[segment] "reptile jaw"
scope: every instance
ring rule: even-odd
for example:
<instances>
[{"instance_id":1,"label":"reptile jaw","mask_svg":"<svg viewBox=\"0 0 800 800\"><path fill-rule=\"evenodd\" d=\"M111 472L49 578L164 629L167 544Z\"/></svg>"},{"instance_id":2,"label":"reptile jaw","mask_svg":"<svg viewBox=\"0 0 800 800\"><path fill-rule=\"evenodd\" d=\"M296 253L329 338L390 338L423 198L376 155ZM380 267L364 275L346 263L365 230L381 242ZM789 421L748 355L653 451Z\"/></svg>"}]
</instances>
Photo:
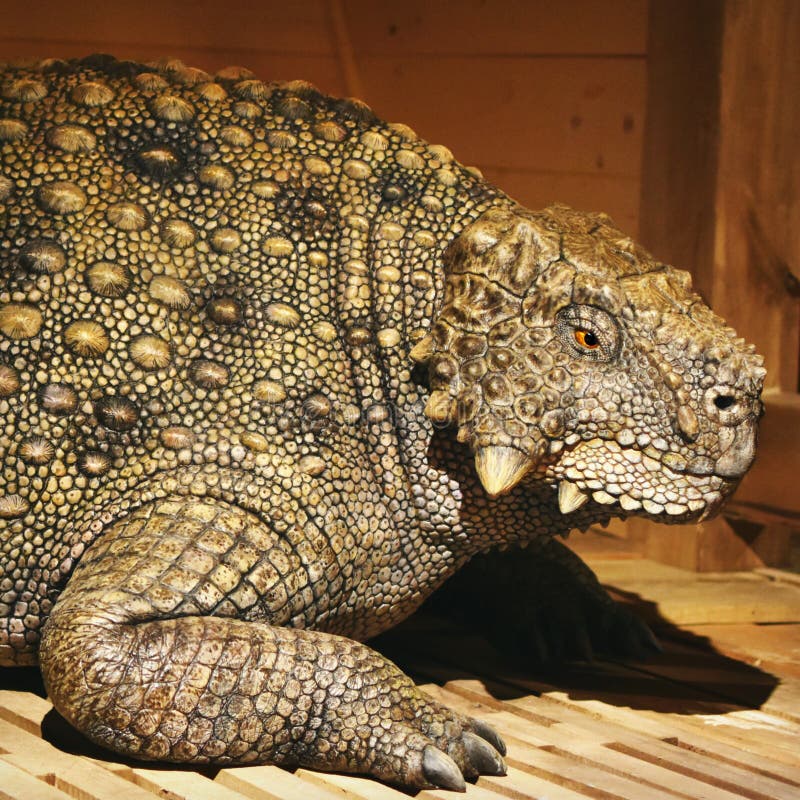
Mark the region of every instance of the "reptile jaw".
<instances>
[{"instance_id":1,"label":"reptile jaw","mask_svg":"<svg viewBox=\"0 0 800 800\"><path fill-rule=\"evenodd\" d=\"M606 506L619 505L622 511L630 513L642 510L652 516L680 517L702 511L698 521L702 521L714 513L719 503L713 495L707 500L691 500L684 503L670 502L663 504L645 498L640 500L628 494L613 495L602 489L591 491L583 490L569 480L563 479L558 483L558 503L561 514L566 516L582 508L590 498L599 505Z\"/></svg>"},{"instance_id":2,"label":"reptile jaw","mask_svg":"<svg viewBox=\"0 0 800 800\"><path fill-rule=\"evenodd\" d=\"M617 440L592 439L565 450L556 464L545 467L545 479L555 488L559 512L565 517L583 509L590 499L598 506L597 512L622 515L639 514L666 522L701 521L715 514L728 491L722 478L715 475L695 475L686 468L680 472L634 448L622 446Z\"/></svg>"}]
</instances>

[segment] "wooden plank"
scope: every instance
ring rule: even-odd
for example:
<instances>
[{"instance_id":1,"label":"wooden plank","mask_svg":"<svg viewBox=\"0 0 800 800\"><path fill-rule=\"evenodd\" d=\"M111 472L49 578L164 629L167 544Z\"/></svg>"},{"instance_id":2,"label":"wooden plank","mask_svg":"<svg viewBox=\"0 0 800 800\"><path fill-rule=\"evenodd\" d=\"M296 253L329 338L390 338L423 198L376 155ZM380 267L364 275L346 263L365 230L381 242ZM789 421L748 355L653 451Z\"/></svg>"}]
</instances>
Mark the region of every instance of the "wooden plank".
<instances>
[{"instance_id":1,"label":"wooden plank","mask_svg":"<svg viewBox=\"0 0 800 800\"><path fill-rule=\"evenodd\" d=\"M758 573L704 573L701 577L687 570L660 564L649 559L635 560L605 559L601 556L587 559L589 564L603 584L628 596L634 595L641 599L640 613L655 621L663 621L676 625L755 623L770 624L800 622L800 588L788 582L780 583Z\"/></svg>"},{"instance_id":2,"label":"wooden plank","mask_svg":"<svg viewBox=\"0 0 800 800\"><path fill-rule=\"evenodd\" d=\"M800 466L800 407L797 394L800 359L800 282L796 265L800 262L800 165L793 155L800 137L800 103L784 101L795 96L800 77L800 6L790 0L707 0L652 0L649 17L647 107L641 182L640 233L643 242L661 259L692 270L697 288L729 322L767 357L768 384L787 393L765 397L767 408L756 465L740 487L738 500L779 512L800 513L800 496L792 484ZM759 530L717 520L700 529L677 528L667 531L645 522L632 523L628 530L641 533L647 555L701 569L730 568L786 563L789 551L788 527L764 524ZM748 519L747 508L736 510Z\"/></svg>"},{"instance_id":3,"label":"wooden plank","mask_svg":"<svg viewBox=\"0 0 800 800\"><path fill-rule=\"evenodd\" d=\"M398 789L368 778L359 776L340 774L315 773L302 769L297 771L297 775L316 785L320 785L325 789L329 788L346 793L347 796L364 800L407 800L407 795Z\"/></svg>"},{"instance_id":4,"label":"wooden plank","mask_svg":"<svg viewBox=\"0 0 800 800\"><path fill-rule=\"evenodd\" d=\"M603 725L616 723L635 732L669 738L679 732L683 738L689 729L696 745L704 736L719 740L731 749L738 747L749 756L738 759L729 759L729 763L751 765L758 774L777 775L788 763L797 768L796 748L792 745L800 734L800 725L794 724L794 736L784 737L770 714L769 733L763 725L758 737L746 740L744 722L733 717L730 725L724 725L729 715L743 712L742 705L721 700L719 689L713 686L714 670L708 669L700 684L692 684L686 677L687 670L683 667L684 679L665 680L642 670L607 664L590 668L573 666L560 670L557 680L562 689L557 690L553 683L510 666L476 639L445 637L441 633L428 643L419 634L401 644L405 650L412 649L415 674L422 674L438 681L456 680L447 684L448 690L461 691L465 682L463 664L468 663L482 675L503 675L502 681L484 678L471 682L477 689L467 697L491 708L501 708L493 697L508 697L511 690L520 699L511 701L535 723L548 718L560 721L600 720ZM735 673L731 673L722 695L741 694ZM698 650L687 648L682 663L690 663ZM758 677L748 667L743 671L750 681ZM436 654L436 662L420 654L428 651ZM800 770L795 769L790 775L800 780ZM698 721L694 726L685 719Z\"/></svg>"},{"instance_id":5,"label":"wooden plank","mask_svg":"<svg viewBox=\"0 0 800 800\"><path fill-rule=\"evenodd\" d=\"M0 754L0 800L69 800L70 796L45 781L35 777L5 761Z\"/></svg>"},{"instance_id":6,"label":"wooden plank","mask_svg":"<svg viewBox=\"0 0 800 800\"><path fill-rule=\"evenodd\" d=\"M52 709L52 705L46 700L31 693L18 691L0 690L0 717L27 732L36 735L41 735L41 723L46 714Z\"/></svg>"},{"instance_id":7,"label":"wooden plank","mask_svg":"<svg viewBox=\"0 0 800 800\"><path fill-rule=\"evenodd\" d=\"M145 43L158 49L163 56L188 47L211 51L219 49L317 56L334 56L326 0L295 0L290 4L273 0L252 3L247 0L226 0L225 4L212 0L193 0L190 8L184 0L160 0L157 12L145 15L137 4L99 0L83 0L79 8L54 0L37 0L35 14L26 5L6 4L3 13L3 33L0 39L0 51L6 53L6 43L23 40L35 40L49 45L51 50L63 43L98 46L102 52L115 52L123 46Z\"/></svg>"},{"instance_id":8,"label":"wooden plank","mask_svg":"<svg viewBox=\"0 0 800 800\"><path fill-rule=\"evenodd\" d=\"M587 794L565 786L557 775L553 780L548 777L522 770L512 764L508 766L507 775L502 777L486 777L482 778L483 783L495 789L499 795L516 800L524 800L529 797L533 800L587 800ZM450 800L449 797L442 800Z\"/></svg>"},{"instance_id":9,"label":"wooden plank","mask_svg":"<svg viewBox=\"0 0 800 800\"><path fill-rule=\"evenodd\" d=\"M218 781L188 768L140 767L126 767L121 770L114 768L112 771L153 794L154 796L171 800L243 800L244 795L223 785Z\"/></svg>"},{"instance_id":10,"label":"wooden plank","mask_svg":"<svg viewBox=\"0 0 800 800\"><path fill-rule=\"evenodd\" d=\"M627 753L615 749L615 731L593 720L581 720L580 724L557 722L547 727L540 727L516 716L512 711L496 712L486 719L494 725L503 729L509 748L509 761L522 758L527 763L531 757L529 751L531 745L576 761L600 773L604 771L619 776L636 776L636 780L650 787L666 787L669 791L689 797L704 797L716 800L733 800L740 796L723 789L713 788L708 781L691 776L685 776L673 770L671 766L682 758L682 753L662 744L660 764L656 764L636 758ZM469 713L469 702L454 691L444 691L436 697L465 713ZM641 738L626 730L621 738L633 746ZM503 706L514 709L509 703ZM778 785L777 790L785 788Z\"/></svg>"},{"instance_id":11,"label":"wooden plank","mask_svg":"<svg viewBox=\"0 0 800 800\"><path fill-rule=\"evenodd\" d=\"M307 783L309 796L316 796L317 788L340 793L340 798L348 798L348 800L404 800L409 796L400 790L365 777L330 773L322 773L299 768L295 774ZM487 784L485 777L481 777L476 783L468 784L467 793L468 800L501 800L505 795ZM453 794L449 790L428 789L418 792L415 796L420 800L450 800Z\"/></svg>"},{"instance_id":12,"label":"wooden plank","mask_svg":"<svg viewBox=\"0 0 800 800\"><path fill-rule=\"evenodd\" d=\"M312 796L321 800L343 800L354 795L345 795L337 789L333 788L326 789L318 785L311 786L300 777L276 766L266 765L229 768L220 771L215 782L252 800L296 800Z\"/></svg>"},{"instance_id":13,"label":"wooden plank","mask_svg":"<svg viewBox=\"0 0 800 800\"><path fill-rule=\"evenodd\" d=\"M766 355L770 386L797 392L800 340L799 282L793 268L800 258L800 197L800 166L793 156L800 133L800 106L784 99L792 96L800 78L800 7L791 0L737 0L696 3L691 0L653 0L650 14L648 104L642 180L642 239L660 258L689 267L695 275L697 286L723 316Z\"/></svg>"},{"instance_id":14,"label":"wooden plank","mask_svg":"<svg viewBox=\"0 0 800 800\"><path fill-rule=\"evenodd\" d=\"M647 46L648 66L646 105L646 126L643 144L640 235L643 243L659 259L692 271L696 288L708 298L713 283L708 268L713 259L714 236L713 223L717 154L719 103L719 65L721 49L723 0L651 0Z\"/></svg>"},{"instance_id":15,"label":"wooden plank","mask_svg":"<svg viewBox=\"0 0 800 800\"><path fill-rule=\"evenodd\" d=\"M0 747L4 751L3 760L34 776L53 776L54 785L68 794L87 800L105 800L112 795L117 800L153 800L153 794L116 775L112 772L88 761L61 751L49 743L0 719Z\"/></svg>"},{"instance_id":16,"label":"wooden plank","mask_svg":"<svg viewBox=\"0 0 800 800\"><path fill-rule=\"evenodd\" d=\"M601 552L587 553L585 560L598 577L601 582L605 584L622 588L624 583L638 578L646 582L654 581L661 582L695 582L698 576L693 572L687 569L661 563L651 559L644 558L623 560L614 558L608 558ZM743 580L759 580L746 573Z\"/></svg>"},{"instance_id":17,"label":"wooden plank","mask_svg":"<svg viewBox=\"0 0 800 800\"><path fill-rule=\"evenodd\" d=\"M448 2L424 0L407 0L400 4L377 4L369 0L346 0L345 5L351 35L358 51L370 55L386 54L408 56L424 54L469 55L602 54L641 56L645 53L647 6L646 0L613 0L599 4L593 0L571 0L565 3L553 3L548 0L505 0L489 9L484 0L460 0L457 7Z\"/></svg>"},{"instance_id":18,"label":"wooden plank","mask_svg":"<svg viewBox=\"0 0 800 800\"><path fill-rule=\"evenodd\" d=\"M545 696L546 700L573 704L588 714L593 714L607 725L617 725L637 731L649 737L658 738L667 743L686 751L709 755L716 761L735 766L751 773L777 779L793 787L800 788L800 770L797 763L796 753L790 754L774 748L769 741L762 741L750 731L745 735L741 735L740 730L727 726L716 724L719 720L713 717L698 718L679 714L668 716L647 711L635 713L628 708L620 707L595 700L571 700L566 694L553 692Z\"/></svg>"},{"instance_id":19,"label":"wooden plank","mask_svg":"<svg viewBox=\"0 0 800 800\"><path fill-rule=\"evenodd\" d=\"M792 721L800 726L800 679L791 675L785 676L781 675L781 681L761 708L764 710Z\"/></svg>"},{"instance_id":20,"label":"wooden plank","mask_svg":"<svg viewBox=\"0 0 800 800\"><path fill-rule=\"evenodd\" d=\"M800 625L783 624L769 625L747 624L712 624L686 626L687 632L709 638L718 652L772 672L778 672L782 675L800 678Z\"/></svg>"},{"instance_id":21,"label":"wooden plank","mask_svg":"<svg viewBox=\"0 0 800 800\"><path fill-rule=\"evenodd\" d=\"M727 718L721 715L701 716L682 714L665 714L650 710L634 708L604 693L603 699L588 699L573 691L560 691L552 685L506 672L504 680L458 678L447 683L446 688L432 694L443 698L442 692L457 693L474 705L473 713L495 724L501 732L529 738L533 729L537 736L551 736L550 726L574 726L576 742L607 743L615 741L637 741L636 736L659 742L668 749L661 758L682 760L682 750L703 754L723 764L800 789L800 768L795 753L775 751L769 737L744 739L731 733L732 729L741 731L742 725L726 727L717 723ZM503 702L495 697L508 697L510 685L533 691L537 696L520 695ZM464 675L463 670L435 669L444 681L450 675ZM510 721L504 709L509 707L516 718ZM800 735L800 726L795 726L796 735Z\"/></svg>"},{"instance_id":22,"label":"wooden plank","mask_svg":"<svg viewBox=\"0 0 800 800\"><path fill-rule=\"evenodd\" d=\"M583 714L576 714L567 706L533 702L534 706L544 705L548 716L565 720L546 727L537 727L529 721L508 721L516 709L530 706L527 698L501 704L512 711L491 715L487 719L504 731L511 729L513 733L509 739L509 760L519 757L527 763L536 763L536 754L530 753L526 741L591 769L597 774L608 772L619 777L630 776L648 788L639 787L640 796L651 796L652 787L662 787L681 796L714 798L720 800L732 800L737 797L794 799L797 787L778 778L756 774L736 764L721 763L712 756L695 754L687 756L685 750L672 744L643 736L635 730L608 724L602 712L599 719ZM473 699L470 691L459 701L461 681L450 682L437 698L469 714L466 698ZM571 765L566 772L571 779L582 774ZM623 784L623 793L630 788ZM486 690L479 687L476 693Z\"/></svg>"},{"instance_id":23,"label":"wooden plank","mask_svg":"<svg viewBox=\"0 0 800 800\"><path fill-rule=\"evenodd\" d=\"M428 141L445 143L463 163L509 168L635 178L639 175L646 67L641 60L591 58L579 59L542 58L533 60L514 57L490 59L424 56L411 59L367 56L359 60L366 98L380 115L406 122Z\"/></svg>"},{"instance_id":24,"label":"wooden plank","mask_svg":"<svg viewBox=\"0 0 800 800\"><path fill-rule=\"evenodd\" d=\"M666 530L662 524L639 518L629 518L626 526L632 541L639 546L646 557L672 565L699 572L736 571L757 569L762 567L788 565L791 554L791 529L784 525L766 524L748 518L747 509L739 505L730 515L724 512L717 517L698 523L671 526Z\"/></svg>"},{"instance_id":25,"label":"wooden plank","mask_svg":"<svg viewBox=\"0 0 800 800\"><path fill-rule=\"evenodd\" d=\"M466 796L468 800L501 800L510 791L514 791L516 787L512 786L499 787L493 782L482 776L476 783L467 784ZM451 800L454 792L444 789L428 789L420 793L419 797L428 800ZM526 791L523 795L525 799L529 797L533 800L533 796ZM368 795L364 800L372 800Z\"/></svg>"}]
</instances>

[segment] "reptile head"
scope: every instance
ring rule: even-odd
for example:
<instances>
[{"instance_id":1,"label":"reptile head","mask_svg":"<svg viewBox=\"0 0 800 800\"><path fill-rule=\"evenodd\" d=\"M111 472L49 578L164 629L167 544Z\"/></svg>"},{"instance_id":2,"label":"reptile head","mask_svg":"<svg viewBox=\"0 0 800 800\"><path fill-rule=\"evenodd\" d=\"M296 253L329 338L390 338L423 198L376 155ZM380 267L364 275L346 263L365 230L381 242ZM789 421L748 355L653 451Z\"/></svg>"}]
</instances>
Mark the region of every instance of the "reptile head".
<instances>
[{"instance_id":1,"label":"reptile head","mask_svg":"<svg viewBox=\"0 0 800 800\"><path fill-rule=\"evenodd\" d=\"M571 514L592 498L608 513L639 513L683 521L713 512L733 489L753 461L764 371L761 359L692 292L689 274L659 263L616 229L605 215L585 214L558 205L539 213L499 210L485 213L452 242L446 252L446 292L431 332L412 350L412 357L428 364L432 392L425 413L436 422L457 424L459 440L470 444L484 489L493 496L509 492L521 481L542 480L556 488L562 513Z\"/></svg>"}]
</instances>

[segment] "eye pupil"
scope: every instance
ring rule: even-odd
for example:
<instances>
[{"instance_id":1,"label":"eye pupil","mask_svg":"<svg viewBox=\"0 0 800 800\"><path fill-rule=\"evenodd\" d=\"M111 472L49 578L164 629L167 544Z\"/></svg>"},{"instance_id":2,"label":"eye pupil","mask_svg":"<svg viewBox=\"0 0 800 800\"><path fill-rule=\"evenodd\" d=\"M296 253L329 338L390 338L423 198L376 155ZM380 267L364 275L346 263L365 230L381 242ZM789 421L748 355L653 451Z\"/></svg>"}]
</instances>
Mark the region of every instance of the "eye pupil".
<instances>
[{"instance_id":1,"label":"eye pupil","mask_svg":"<svg viewBox=\"0 0 800 800\"><path fill-rule=\"evenodd\" d=\"M589 349L594 349L598 347L600 343L598 337L591 331L583 329L577 329L575 332L575 337L578 343L582 346Z\"/></svg>"}]
</instances>

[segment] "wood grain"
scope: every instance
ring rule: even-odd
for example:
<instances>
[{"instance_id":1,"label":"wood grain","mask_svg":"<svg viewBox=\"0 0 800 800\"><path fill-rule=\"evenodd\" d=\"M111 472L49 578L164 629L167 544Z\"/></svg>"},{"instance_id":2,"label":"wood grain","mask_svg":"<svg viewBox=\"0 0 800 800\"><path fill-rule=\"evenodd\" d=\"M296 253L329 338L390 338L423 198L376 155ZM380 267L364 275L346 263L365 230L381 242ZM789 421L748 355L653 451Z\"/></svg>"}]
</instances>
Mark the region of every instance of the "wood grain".
<instances>
[{"instance_id":1,"label":"wood grain","mask_svg":"<svg viewBox=\"0 0 800 800\"><path fill-rule=\"evenodd\" d=\"M508 661L475 635L434 617L419 616L380 639L378 646L419 681L426 693L465 713L480 716L498 729L508 742L507 777L486 777L467 787L466 800L534 799L565 800L667 800L699 798L710 800L794 800L800 793L800 764L795 747L800 730L800 681L793 670L800 672L800 625L716 624L666 629L665 654L646 663L575 664L553 672L536 671ZM89 745L57 719L47 700L22 688L0 691L0 797L17 800L79 798L83 800L167 798L171 800L306 800L402 800L408 796L392 787L354 776L320 774L303 768L292 772L269 766L194 770L122 761ZM781 574L717 576L700 580L690 573L631 558L591 562L601 575L640 610L654 603L667 612L665 583L694 598L707 617L718 615L727 597L742 597L742 587L778 582ZM772 590L764 584L760 591L769 622L778 622L778 604L768 598ZM418 794L420 800L448 800L453 794L432 789ZM788 580L785 586L800 607L800 585ZM711 595L702 587L710 583L716 586ZM763 671L766 657L773 674Z\"/></svg>"},{"instance_id":2,"label":"wood grain","mask_svg":"<svg viewBox=\"0 0 800 800\"><path fill-rule=\"evenodd\" d=\"M371 0L346 0L345 5L348 21L356 48L366 55L435 55L439 56L552 55L566 56L611 55L618 57L641 57L645 52L647 21L647 0L612 0L603 3L587 0L554 3L549 0L505 0L501 3L488 4L485 0L459 0L457 6L450 2L422 0L406 0L402 3L376 3Z\"/></svg>"},{"instance_id":3,"label":"wood grain","mask_svg":"<svg viewBox=\"0 0 800 800\"><path fill-rule=\"evenodd\" d=\"M788 265L800 265L800 161L796 158L800 132L800 103L796 92L800 82L800 5L792 0L729 0L726 6L722 67L720 143L716 205L717 224L712 297L721 313L735 319L742 334L755 343L766 358L769 386L796 393L800 360L800 294L788 273Z\"/></svg>"}]
</instances>

